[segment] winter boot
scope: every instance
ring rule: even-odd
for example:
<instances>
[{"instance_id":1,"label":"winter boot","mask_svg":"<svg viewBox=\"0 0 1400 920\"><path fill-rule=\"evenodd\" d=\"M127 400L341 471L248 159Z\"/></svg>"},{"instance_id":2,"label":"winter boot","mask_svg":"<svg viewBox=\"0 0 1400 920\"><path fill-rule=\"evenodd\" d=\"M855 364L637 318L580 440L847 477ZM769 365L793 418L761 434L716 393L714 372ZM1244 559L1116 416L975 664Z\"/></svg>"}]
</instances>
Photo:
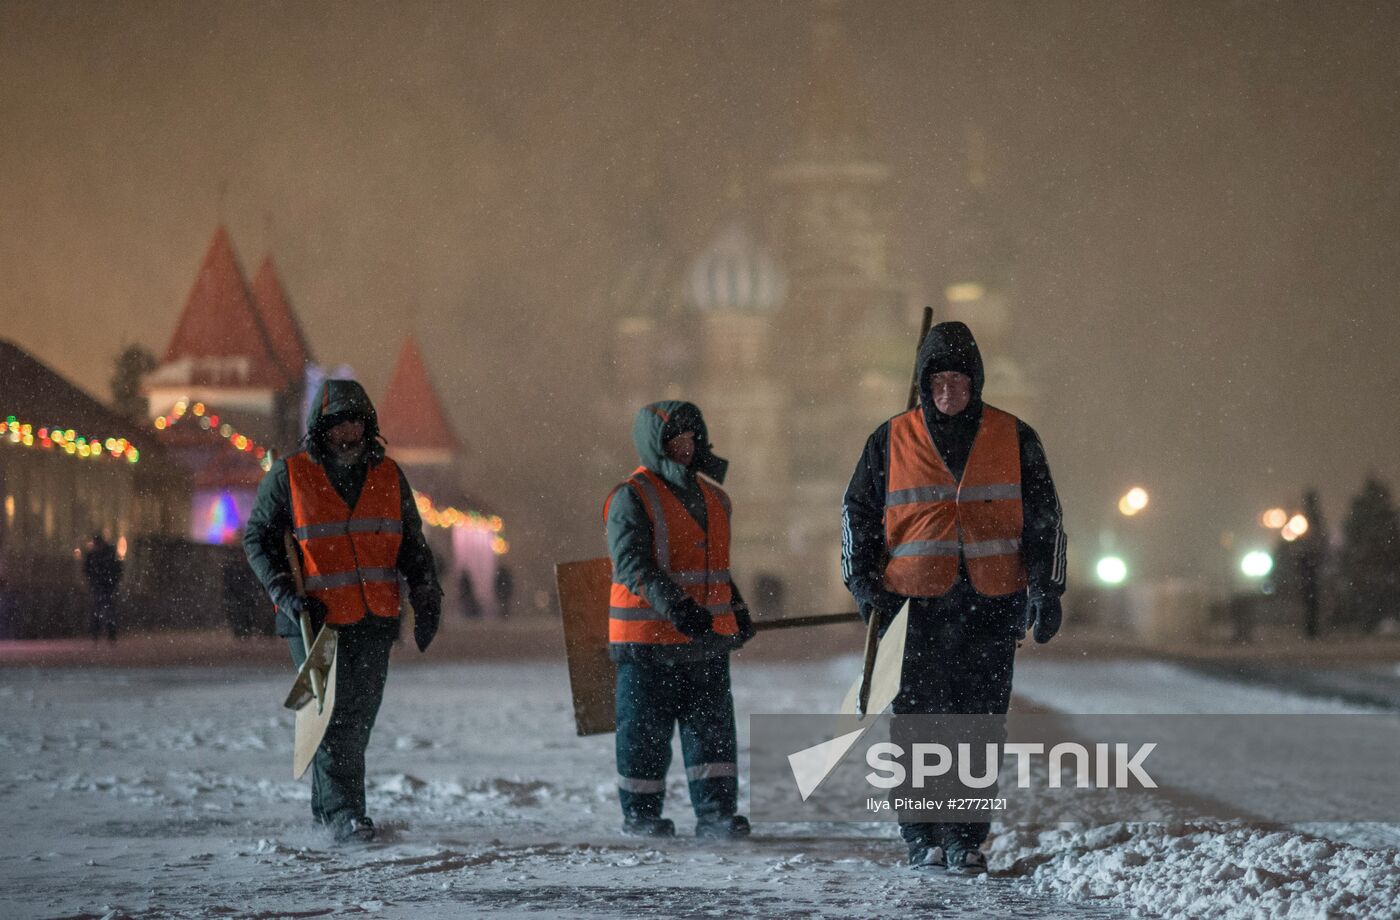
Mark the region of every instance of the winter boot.
<instances>
[{"instance_id":1,"label":"winter boot","mask_svg":"<svg viewBox=\"0 0 1400 920\"><path fill-rule=\"evenodd\" d=\"M974 875L985 874L987 870L986 858L980 848L969 843L956 841L948 845L946 852L946 862L948 871L966 875Z\"/></svg>"},{"instance_id":2,"label":"winter boot","mask_svg":"<svg viewBox=\"0 0 1400 920\"><path fill-rule=\"evenodd\" d=\"M625 836L634 837L673 837L675 833L674 823L670 819L654 817L629 815L625 817L622 831Z\"/></svg>"},{"instance_id":3,"label":"winter boot","mask_svg":"<svg viewBox=\"0 0 1400 920\"><path fill-rule=\"evenodd\" d=\"M944 849L941 845L929 842L917 842L910 845L909 850L909 867L917 869L942 868L946 866Z\"/></svg>"},{"instance_id":4,"label":"winter boot","mask_svg":"<svg viewBox=\"0 0 1400 920\"><path fill-rule=\"evenodd\" d=\"M737 839L749 836L751 830L750 825L746 817L739 815L708 815L698 818L696 828L696 836L700 838Z\"/></svg>"},{"instance_id":5,"label":"winter boot","mask_svg":"<svg viewBox=\"0 0 1400 920\"><path fill-rule=\"evenodd\" d=\"M376 833L373 821L368 816L359 816L352 818L347 818L334 823L333 830L335 840L340 843L367 843L375 839Z\"/></svg>"}]
</instances>

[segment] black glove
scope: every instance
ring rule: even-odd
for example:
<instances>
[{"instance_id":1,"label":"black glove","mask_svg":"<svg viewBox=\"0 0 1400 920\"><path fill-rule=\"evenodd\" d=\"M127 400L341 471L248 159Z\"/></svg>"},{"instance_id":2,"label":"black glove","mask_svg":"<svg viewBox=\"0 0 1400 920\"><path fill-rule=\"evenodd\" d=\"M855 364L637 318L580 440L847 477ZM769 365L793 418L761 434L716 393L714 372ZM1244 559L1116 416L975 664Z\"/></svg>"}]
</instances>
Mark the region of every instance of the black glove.
<instances>
[{"instance_id":1,"label":"black glove","mask_svg":"<svg viewBox=\"0 0 1400 920\"><path fill-rule=\"evenodd\" d=\"M1048 643L1060 629L1062 617L1061 600L1053 594L1039 594L1028 597L1026 623L1033 632L1033 637L1038 644Z\"/></svg>"},{"instance_id":2,"label":"black glove","mask_svg":"<svg viewBox=\"0 0 1400 920\"><path fill-rule=\"evenodd\" d=\"M882 614L882 630L887 627L905 603L905 598L881 587L874 587L856 591L855 595L860 613L864 622L868 623L873 612L878 609Z\"/></svg>"},{"instance_id":3,"label":"black glove","mask_svg":"<svg viewBox=\"0 0 1400 920\"><path fill-rule=\"evenodd\" d=\"M756 633L747 605L742 602L733 606L733 611L738 627L737 637L741 646L753 638Z\"/></svg>"},{"instance_id":4,"label":"black glove","mask_svg":"<svg viewBox=\"0 0 1400 920\"><path fill-rule=\"evenodd\" d=\"M313 641L328 616L328 609L323 601L315 597L297 594L291 574L283 574L274 579L269 589L270 596L276 606L280 610L295 624L299 625L301 613L305 612L309 616L311 637Z\"/></svg>"},{"instance_id":5,"label":"black glove","mask_svg":"<svg viewBox=\"0 0 1400 920\"><path fill-rule=\"evenodd\" d=\"M435 636L439 626L441 610L441 592L434 586L422 586L412 591L410 597L415 616L414 637L420 652L425 652Z\"/></svg>"},{"instance_id":6,"label":"black glove","mask_svg":"<svg viewBox=\"0 0 1400 920\"><path fill-rule=\"evenodd\" d=\"M710 633L712 628L712 614L689 596L674 604L670 612L670 619L675 628L690 639L698 639Z\"/></svg>"}]
</instances>

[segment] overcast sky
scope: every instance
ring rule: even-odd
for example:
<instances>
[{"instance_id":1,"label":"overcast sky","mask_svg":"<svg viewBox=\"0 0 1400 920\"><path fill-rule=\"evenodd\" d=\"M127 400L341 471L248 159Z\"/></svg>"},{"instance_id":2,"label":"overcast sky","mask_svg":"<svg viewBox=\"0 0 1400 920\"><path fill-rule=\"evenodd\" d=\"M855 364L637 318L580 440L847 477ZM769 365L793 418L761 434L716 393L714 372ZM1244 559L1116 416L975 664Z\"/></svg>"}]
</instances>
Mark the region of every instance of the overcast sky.
<instances>
[{"instance_id":1,"label":"overcast sky","mask_svg":"<svg viewBox=\"0 0 1400 920\"><path fill-rule=\"evenodd\" d=\"M740 187L760 206L769 170L790 144L814 6L806 3L373 4L0 2L0 332L105 398L111 357L125 340L163 350L216 224L226 223L248 274L271 251L319 358L350 363L379 395L404 332L416 330L458 428L482 464L482 492L497 494L541 559L594 555L598 507L611 481L568 476L590 443L625 444L628 418L599 426L587 417L604 343L606 294L653 213L682 252L700 248L732 206L725 189ZM987 137L991 197L1017 250L1017 344L1042 396L1037 417L1081 557L1092 554L1119 493L1139 481L1154 492L1150 517L1136 523L1162 572L1216 566L1223 529L1266 543L1250 519L1315 483L1336 520L1368 469L1400 479L1400 317L1399 10L1391 3L1075 3L852 3L845 9L877 155L894 170L888 189L898 274L926 291L940 290L961 197L966 129L973 124Z\"/></svg>"}]
</instances>

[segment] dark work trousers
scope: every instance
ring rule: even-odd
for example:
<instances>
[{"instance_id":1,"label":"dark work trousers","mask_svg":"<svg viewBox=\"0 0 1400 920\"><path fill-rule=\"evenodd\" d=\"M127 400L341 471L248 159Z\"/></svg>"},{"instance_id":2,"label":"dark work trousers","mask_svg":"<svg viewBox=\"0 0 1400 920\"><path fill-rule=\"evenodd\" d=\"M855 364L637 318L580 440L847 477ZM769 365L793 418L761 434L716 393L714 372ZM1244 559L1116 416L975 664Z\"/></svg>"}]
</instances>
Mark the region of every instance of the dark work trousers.
<instances>
[{"instance_id":1,"label":"dark work trousers","mask_svg":"<svg viewBox=\"0 0 1400 920\"><path fill-rule=\"evenodd\" d=\"M89 626L91 638L97 641L104 633L110 641L116 641L117 623L117 611L113 594L102 592L93 592Z\"/></svg>"},{"instance_id":2,"label":"dark work trousers","mask_svg":"<svg viewBox=\"0 0 1400 920\"><path fill-rule=\"evenodd\" d=\"M909 752L909 743L921 732L916 723L902 723L898 716L952 714L1005 715L1009 706L1017 638L1012 629L1025 605L1024 596L990 599L979 596L963 581L941 598L916 599L911 604L901 689L893 704L892 739ZM901 835L908 844L948 845L956 838L971 846L981 845L990 831L990 823L936 823L899 817ZM986 742L1004 743L1004 724L981 723L957 740L973 742L972 751L982 754ZM982 775L986 757L973 758L974 775ZM915 795L938 796L939 789L912 790ZM995 785L977 791L974 795L994 797ZM890 795L910 796L910 788L893 789ZM974 794L954 791L954 795Z\"/></svg>"},{"instance_id":3,"label":"dark work trousers","mask_svg":"<svg viewBox=\"0 0 1400 920\"><path fill-rule=\"evenodd\" d=\"M365 815L365 753L383 696L393 635L380 624L366 620L338 631L334 710L322 741L311 763L312 787L311 805L314 819L329 826ZM299 668L307 655L302 641L298 636L287 638L294 664Z\"/></svg>"},{"instance_id":4,"label":"dark work trousers","mask_svg":"<svg viewBox=\"0 0 1400 920\"><path fill-rule=\"evenodd\" d=\"M616 696L616 753L620 801L624 816L659 817L662 811L674 729L678 722L692 805L697 817L734 815L737 805L736 729L727 654L696 661L670 664L619 663Z\"/></svg>"}]
</instances>

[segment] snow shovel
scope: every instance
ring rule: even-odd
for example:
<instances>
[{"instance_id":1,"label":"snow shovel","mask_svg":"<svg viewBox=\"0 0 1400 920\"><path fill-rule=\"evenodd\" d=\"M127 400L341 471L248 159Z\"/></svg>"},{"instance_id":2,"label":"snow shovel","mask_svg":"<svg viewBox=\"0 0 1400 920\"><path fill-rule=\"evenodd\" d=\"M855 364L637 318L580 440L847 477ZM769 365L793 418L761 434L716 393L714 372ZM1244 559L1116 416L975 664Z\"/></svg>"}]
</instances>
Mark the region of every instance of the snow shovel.
<instances>
[{"instance_id":1,"label":"snow shovel","mask_svg":"<svg viewBox=\"0 0 1400 920\"><path fill-rule=\"evenodd\" d=\"M608 655L608 598L611 581L611 562L606 556L582 561L561 563L556 566L556 580L561 612L577 734L583 736L613 732L615 728L616 665ZM781 629L797 628L860 621L856 612L753 621L755 633Z\"/></svg>"},{"instance_id":2,"label":"snow shovel","mask_svg":"<svg viewBox=\"0 0 1400 920\"><path fill-rule=\"evenodd\" d=\"M296 712L294 741L293 772L294 779L300 779L306 771L323 738L333 712L335 699L337 633L323 625L314 642L310 642L310 618L304 611L299 620L303 647L309 650L283 706ZM284 543L298 596L305 596L304 582L295 545L290 533L284 535Z\"/></svg>"},{"instance_id":3,"label":"snow shovel","mask_svg":"<svg viewBox=\"0 0 1400 920\"><path fill-rule=\"evenodd\" d=\"M909 603L907 599L881 638L878 633L877 612L871 617L872 627L869 631L866 650L866 664L861 675L853 684L842 702L840 713L844 715L854 715L862 719L868 715L878 715L893 702L900 689L908 619ZM877 637L873 644L869 641L870 635Z\"/></svg>"}]
</instances>

